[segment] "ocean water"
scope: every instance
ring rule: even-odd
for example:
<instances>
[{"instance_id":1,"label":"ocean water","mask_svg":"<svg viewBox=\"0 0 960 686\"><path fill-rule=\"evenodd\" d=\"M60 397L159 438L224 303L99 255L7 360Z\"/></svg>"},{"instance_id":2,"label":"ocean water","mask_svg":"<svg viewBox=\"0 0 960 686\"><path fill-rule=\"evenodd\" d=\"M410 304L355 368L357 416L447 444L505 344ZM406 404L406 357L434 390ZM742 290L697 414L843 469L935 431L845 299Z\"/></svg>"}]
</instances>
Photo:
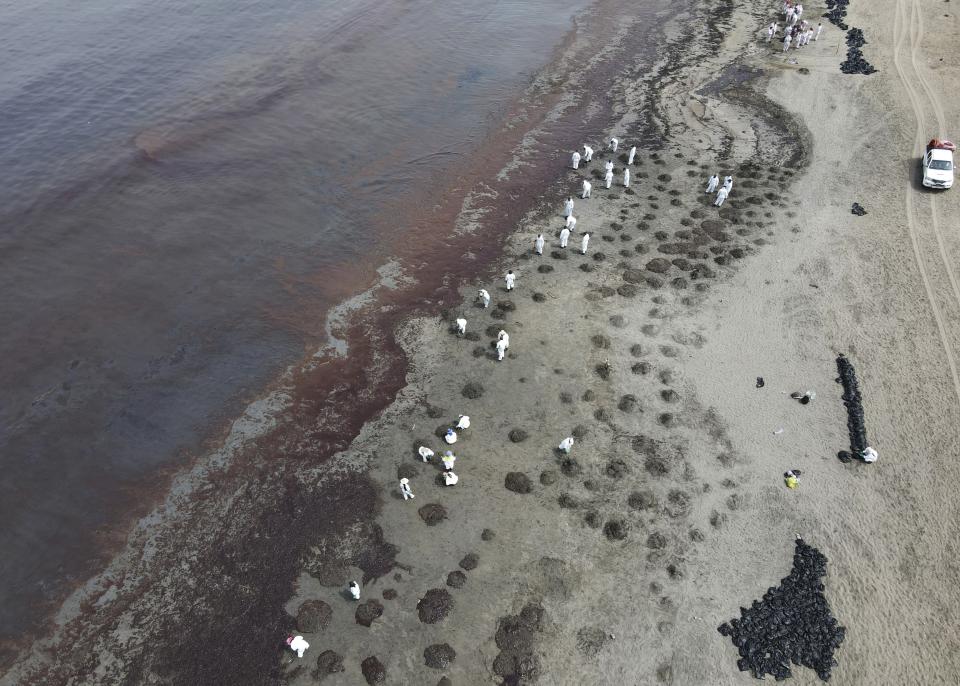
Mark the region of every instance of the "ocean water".
<instances>
[{"instance_id":1,"label":"ocean water","mask_svg":"<svg viewBox=\"0 0 960 686\"><path fill-rule=\"evenodd\" d=\"M393 219L408 197L419 196L472 154L568 31L587 0L384 0L185 3L181 0L128 0L75 3L1 0L0 10L0 414L0 638L16 637L71 585L89 573L112 527L138 508L139 487L203 450L244 403L259 395L284 368L324 342L325 316L331 307L373 283L376 267L415 229Z\"/></svg>"}]
</instances>

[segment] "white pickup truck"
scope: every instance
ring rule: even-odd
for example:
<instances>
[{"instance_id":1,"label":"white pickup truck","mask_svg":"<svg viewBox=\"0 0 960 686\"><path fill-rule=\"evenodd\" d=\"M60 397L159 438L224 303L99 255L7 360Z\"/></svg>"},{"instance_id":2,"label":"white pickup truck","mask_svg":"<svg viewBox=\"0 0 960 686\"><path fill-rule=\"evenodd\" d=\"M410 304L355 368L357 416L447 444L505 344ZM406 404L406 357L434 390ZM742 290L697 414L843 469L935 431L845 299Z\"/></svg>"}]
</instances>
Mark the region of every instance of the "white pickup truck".
<instances>
[{"instance_id":1,"label":"white pickup truck","mask_svg":"<svg viewBox=\"0 0 960 686\"><path fill-rule=\"evenodd\" d=\"M924 187L936 189L947 189L953 186L954 174L954 163L953 158L956 147L952 142L938 139L933 139L927 144L926 151L921 160L922 182Z\"/></svg>"}]
</instances>

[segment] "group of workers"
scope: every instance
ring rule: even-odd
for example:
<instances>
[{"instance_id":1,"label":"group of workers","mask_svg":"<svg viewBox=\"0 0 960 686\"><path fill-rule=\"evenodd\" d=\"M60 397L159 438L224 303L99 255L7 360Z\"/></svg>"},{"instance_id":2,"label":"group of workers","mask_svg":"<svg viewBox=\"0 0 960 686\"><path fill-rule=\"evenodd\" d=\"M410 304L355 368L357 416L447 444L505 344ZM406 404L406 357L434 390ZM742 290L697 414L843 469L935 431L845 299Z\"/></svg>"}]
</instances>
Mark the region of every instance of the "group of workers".
<instances>
[{"instance_id":1,"label":"group of workers","mask_svg":"<svg viewBox=\"0 0 960 686\"><path fill-rule=\"evenodd\" d=\"M733 183L733 177L728 175L724 179L723 184L718 191L719 180L719 176L714 174L709 177L705 193L709 194L716 192L716 197L713 205L718 207L722 206L732 189Z\"/></svg>"},{"instance_id":2,"label":"group of workers","mask_svg":"<svg viewBox=\"0 0 960 686\"><path fill-rule=\"evenodd\" d=\"M815 29L808 21L800 19L803 13L802 3L794 5L790 0L786 0L783 5L783 11L785 22L783 33L783 52L789 50L791 46L797 49L806 45L812 40L817 42L823 30L823 23L819 22ZM779 32L779 25L775 20L767 27L767 42L771 41Z\"/></svg>"}]
</instances>

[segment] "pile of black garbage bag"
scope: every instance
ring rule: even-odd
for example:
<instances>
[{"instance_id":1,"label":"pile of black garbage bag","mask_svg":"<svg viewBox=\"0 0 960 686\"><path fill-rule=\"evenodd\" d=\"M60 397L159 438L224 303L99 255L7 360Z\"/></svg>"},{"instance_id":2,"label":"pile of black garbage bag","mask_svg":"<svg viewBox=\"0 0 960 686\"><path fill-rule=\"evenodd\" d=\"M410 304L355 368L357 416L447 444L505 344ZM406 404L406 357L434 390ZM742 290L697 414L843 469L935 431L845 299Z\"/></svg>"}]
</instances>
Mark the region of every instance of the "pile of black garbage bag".
<instances>
[{"instance_id":1,"label":"pile of black garbage bag","mask_svg":"<svg viewBox=\"0 0 960 686\"><path fill-rule=\"evenodd\" d=\"M863 216L867 214L867 212L858 202L854 202L851 209L851 213L857 216Z\"/></svg>"},{"instance_id":2,"label":"pile of black garbage bag","mask_svg":"<svg viewBox=\"0 0 960 686\"><path fill-rule=\"evenodd\" d=\"M768 674L780 681L791 677L791 663L813 669L821 680L830 681L832 667L837 664L832 655L845 638L845 628L838 625L823 594L824 586L821 580L826 572L827 559L824 555L797 537L792 570L776 587L770 587L760 601L754 601L750 608L741 608L741 616L719 626L718 630L721 635L730 637L742 657L736 662L740 671L750 671L755 678L762 679Z\"/></svg>"},{"instance_id":3,"label":"pile of black garbage bag","mask_svg":"<svg viewBox=\"0 0 960 686\"><path fill-rule=\"evenodd\" d=\"M864 420L864 413L860 391L854 367L844 355L840 354L836 360L839 376L839 380L843 387L842 399L847 410L847 424L852 455L859 457L868 446ZM851 454L841 450L840 459L844 461L849 461Z\"/></svg>"},{"instance_id":4,"label":"pile of black garbage bag","mask_svg":"<svg viewBox=\"0 0 960 686\"><path fill-rule=\"evenodd\" d=\"M857 28L852 28L847 33L846 41L848 46L847 59L841 63L840 68L843 73L850 74L861 74L868 75L877 71L864 57L861 49L866 43L862 30Z\"/></svg>"},{"instance_id":5,"label":"pile of black garbage bag","mask_svg":"<svg viewBox=\"0 0 960 686\"><path fill-rule=\"evenodd\" d=\"M829 21L842 30L847 30L848 27L844 20L847 12L847 8L849 4L849 0L826 0L828 12L823 15Z\"/></svg>"}]
</instances>

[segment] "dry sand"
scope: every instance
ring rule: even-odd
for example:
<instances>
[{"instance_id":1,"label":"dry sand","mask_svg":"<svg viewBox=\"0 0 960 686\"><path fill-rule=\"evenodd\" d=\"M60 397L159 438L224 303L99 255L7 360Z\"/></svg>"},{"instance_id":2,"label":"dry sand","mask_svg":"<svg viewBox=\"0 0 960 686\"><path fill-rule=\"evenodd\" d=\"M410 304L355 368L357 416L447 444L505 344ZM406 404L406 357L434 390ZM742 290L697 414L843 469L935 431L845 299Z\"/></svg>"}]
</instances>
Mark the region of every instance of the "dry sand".
<instances>
[{"instance_id":1,"label":"dry sand","mask_svg":"<svg viewBox=\"0 0 960 686\"><path fill-rule=\"evenodd\" d=\"M841 75L843 33L829 24L819 42L784 56L777 44L754 41L776 9L724 6L702 40L688 40L705 25L704 8L665 29L673 45L653 71L612 83L609 94L622 118L611 130L626 144L653 131L664 135L661 149L640 149L630 192L595 181L592 199L576 201L577 230L593 234L587 256L579 255L579 234L559 251L560 199L601 167L606 155L561 176L508 242L501 268L518 271L517 289L507 294L499 276L462 286L463 306L442 316L412 319L399 334L410 359L406 386L392 406L367 426L329 471L312 473L318 498L345 483L361 484L339 495L356 520L296 519L312 505L291 505L291 520L318 526L287 610L294 617L304 602L322 600L332 611L323 629L304 634L312 646L302 661L280 647L249 646L279 657L284 683L362 684L378 659L390 684L487 684L519 671L550 684L747 684L735 667L736 651L715 629L788 573L795 532L829 557L826 596L847 632L832 679L837 684L949 684L960 674L960 644L952 619L960 600L954 525L959 384L954 369L960 322L958 191L935 196L919 190L916 169L921 143L936 134L954 134L957 79L950 4L922 5L915 0L855 1L847 20L867 33L866 56L880 71L870 77ZM76 683L163 683L154 658L127 665L118 646L138 633L135 610L118 614L96 660L72 659ZM873 467L836 460L848 442L834 359L840 351L852 358L864 393L868 434L881 457ZM465 412L474 422L455 446L460 483L452 489L437 485L438 468L417 459L419 444L443 451L438 433ZM734 194L719 213L702 192L709 171L734 173ZM508 359L498 363L490 346L501 326L512 336ZM366 577L361 607L342 597L346 580ZM12 683L46 660L39 649L0 683ZM395 488L399 474L410 476L416 500L404 502ZM446 517L429 527L419 514L429 505L442 505ZM472 302L478 285L490 289L494 306L484 311ZM504 488L514 471L529 478L528 494ZM802 469L800 489L783 488L783 470ZM578 436L569 462L554 449L570 433ZM461 314L468 320L468 340L452 335L449 325ZM801 407L787 393L815 389L815 402ZM532 255L533 238L542 231L549 241L543 257ZM607 132L590 130L582 135L599 149ZM797 668L795 683L816 683L814 673ZM342 661L343 671L320 675L321 665ZM864 218L849 214L855 200L869 211ZM64 646L69 633L42 647ZM194 683L220 683L209 673Z\"/></svg>"}]
</instances>

